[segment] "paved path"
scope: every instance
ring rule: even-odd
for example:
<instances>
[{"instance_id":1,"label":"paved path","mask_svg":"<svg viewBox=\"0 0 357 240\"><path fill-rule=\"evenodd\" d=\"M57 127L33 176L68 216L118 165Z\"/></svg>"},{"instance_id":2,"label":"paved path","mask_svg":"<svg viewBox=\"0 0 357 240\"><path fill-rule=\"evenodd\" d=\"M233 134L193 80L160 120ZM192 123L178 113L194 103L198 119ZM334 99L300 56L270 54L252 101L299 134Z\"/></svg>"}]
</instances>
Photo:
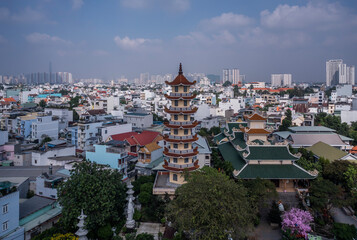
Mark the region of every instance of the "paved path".
<instances>
[{"instance_id":1,"label":"paved path","mask_svg":"<svg viewBox=\"0 0 357 240\"><path fill-rule=\"evenodd\" d=\"M357 229L357 218L355 217L349 216L344 213L340 208L332 208L330 211L331 214L335 222L342 223L351 224L355 226Z\"/></svg>"},{"instance_id":2,"label":"paved path","mask_svg":"<svg viewBox=\"0 0 357 240\"><path fill-rule=\"evenodd\" d=\"M261 219L260 223L256 228L254 232L254 238L251 239L260 240L280 240L282 236L281 232L280 227L277 229L272 229L272 228L269 223L267 218L269 209L264 209L261 214Z\"/></svg>"},{"instance_id":3,"label":"paved path","mask_svg":"<svg viewBox=\"0 0 357 240\"><path fill-rule=\"evenodd\" d=\"M154 235L155 239L156 240L158 240L158 233L160 232L164 233L165 227L161 226L163 225L158 223L152 223L142 222L141 221L140 226L137 230L137 234L144 233L148 233Z\"/></svg>"}]
</instances>

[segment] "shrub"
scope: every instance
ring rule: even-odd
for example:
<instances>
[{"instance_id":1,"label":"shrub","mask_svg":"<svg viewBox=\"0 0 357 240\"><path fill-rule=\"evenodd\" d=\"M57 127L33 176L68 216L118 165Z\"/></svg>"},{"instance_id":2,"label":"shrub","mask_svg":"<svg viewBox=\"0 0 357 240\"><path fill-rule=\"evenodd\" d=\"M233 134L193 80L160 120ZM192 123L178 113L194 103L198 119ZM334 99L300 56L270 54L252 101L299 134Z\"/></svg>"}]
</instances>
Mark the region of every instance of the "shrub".
<instances>
[{"instance_id":1,"label":"shrub","mask_svg":"<svg viewBox=\"0 0 357 240\"><path fill-rule=\"evenodd\" d=\"M150 234L146 233L142 233L137 235L135 240L154 240L154 236Z\"/></svg>"},{"instance_id":2,"label":"shrub","mask_svg":"<svg viewBox=\"0 0 357 240\"><path fill-rule=\"evenodd\" d=\"M142 216L141 212L136 209L134 210L133 219L136 221L140 221L140 220Z\"/></svg>"},{"instance_id":3,"label":"shrub","mask_svg":"<svg viewBox=\"0 0 357 240\"><path fill-rule=\"evenodd\" d=\"M146 205L149 203L152 197L153 196L149 193L145 192L140 192L139 196L138 198L141 204Z\"/></svg>"},{"instance_id":4,"label":"shrub","mask_svg":"<svg viewBox=\"0 0 357 240\"><path fill-rule=\"evenodd\" d=\"M135 233L128 233L125 235L125 239L128 240L135 240Z\"/></svg>"},{"instance_id":5,"label":"shrub","mask_svg":"<svg viewBox=\"0 0 357 240\"><path fill-rule=\"evenodd\" d=\"M146 183L142 185L141 185L140 190L141 194L143 192L152 193L153 189L153 183L149 182L147 183Z\"/></svg>"},{"instance_id":6,"label":"shrub","mask_svg":"<svg viewBox=\"0 0 357 240\"><path fill-rule=\"evenodd\" d=\"M274 201L273 200L272 205L270 211L268 215L268 218L271 223L276 223L280 224L282 222L281 217L281 213L278 207L278 204Z\"/></svg>"},{"instance_id":7,"label":"shrub","mask_svg":"<svg viewBox=\"0 0 357 240\"><path fill-rule=\"evenodd\" d=\"M100 239L106 240L110 240L112 238L113 234L111 227L108 223L107 225L103 226L98 229L97 234Z\"/></svg>"},{"instance_id":8,"label":"shrub","mask_svg":"<svg viewBox=\"0 0 357 240\"><path fill-rule=\"evenodd\" d=\"M345 224L341 223L335 223L334 222L332 231L335 236L337 240L351 240L357 237L357 231L354 225Z\"/></svg>"}]
</instances>

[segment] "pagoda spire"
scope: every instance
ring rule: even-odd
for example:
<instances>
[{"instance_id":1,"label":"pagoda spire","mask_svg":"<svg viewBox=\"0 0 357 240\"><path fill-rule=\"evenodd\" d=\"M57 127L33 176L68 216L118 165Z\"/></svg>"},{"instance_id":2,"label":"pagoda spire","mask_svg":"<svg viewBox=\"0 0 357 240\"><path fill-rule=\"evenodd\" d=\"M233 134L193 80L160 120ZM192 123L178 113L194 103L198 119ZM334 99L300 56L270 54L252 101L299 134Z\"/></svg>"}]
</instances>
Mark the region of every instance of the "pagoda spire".
<instances>
[{"instance_id":1,"label":"pagoda spire","mask_svg":"<svg viewBox=\"0 0 357 240\"><path fill-rule=\"evenodd\" d=\"M182 68L182 64L181 62L179 66L179 70L178 74L181 75L183 74Z\"/></svg>"}]
</instances>

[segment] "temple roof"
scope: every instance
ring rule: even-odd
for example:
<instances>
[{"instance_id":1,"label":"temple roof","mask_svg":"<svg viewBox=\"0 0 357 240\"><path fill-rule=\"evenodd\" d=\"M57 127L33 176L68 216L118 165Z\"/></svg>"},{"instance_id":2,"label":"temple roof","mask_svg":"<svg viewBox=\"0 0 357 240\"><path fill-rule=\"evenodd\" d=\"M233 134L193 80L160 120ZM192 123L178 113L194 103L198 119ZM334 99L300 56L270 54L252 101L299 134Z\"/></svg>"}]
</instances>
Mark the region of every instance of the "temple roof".
<instances>
[{"instance_id":1,"label":"temple roof","mask_svg":"<svg viewBox=\"0 0 357 240\"><path fill-rule=\"evenodd\" d=\"M255 146L249 146L249 148L250 154L244 159L249 160L290 160L295 161L299 158L295 156L290 153L288 148L287 146L273 145L259 145Z\"/></svg>"},{"instance_id":2,"label":"temple roof","mask_svg":"<svg viewBox=\"0 0 357 240\"><path fill-rule=\"evenodd\" d=\"M250 121L254 120L252 121L265 121L268 119L264 117L257 113L253 113L252 115L247 115L245 117L244 115L245 119L249 119Z\"/></svg>"},{"instance_id":3,"label":"temple roof","mask_svg":"<svg viewBox=\"0 0 357 240\"><path fill-rule=\"evenodd\" d=\"M197 82L195 81L191 82L187 80L185 76L183 74L182 69L182 65L180 62L180 66L178 76L171 82L166 81L164 82L168 85L174 86L179 85L183 85L190 86L195 84Z\"/></svg>"}]
</instances>

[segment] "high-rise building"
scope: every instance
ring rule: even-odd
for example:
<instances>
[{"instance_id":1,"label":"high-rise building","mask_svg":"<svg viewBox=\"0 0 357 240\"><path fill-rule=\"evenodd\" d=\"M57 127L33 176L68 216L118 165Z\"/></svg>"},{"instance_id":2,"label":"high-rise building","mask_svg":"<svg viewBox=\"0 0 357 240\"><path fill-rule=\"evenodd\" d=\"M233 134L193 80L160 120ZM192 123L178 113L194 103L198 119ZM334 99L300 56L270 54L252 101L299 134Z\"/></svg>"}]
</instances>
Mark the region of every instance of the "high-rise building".
<instances>
[{"instance_id":1,"label":"high-rise building","mask_svg":"<svg viewBox=\"0 0 357 240\"><path fill-rule=\"evenodd\" d=\"M334 60L330 60L326 62L326 85L328 86L337 85L339 82L339 73L340 65L344 64L342 59L336 59Z\"/></svg>"},{"instance_id":2,"label":"high-rise building","mask_svg":"<svg viewBox=\"0 0 357 240\"><path fill-rule=\"evenodd\" d=\"M196 83L188 81L183 74L182 69L181 63L180 66L178 76L171 82L166 81L166 84L172 87L172 91L169 95L165 95L166 98L172 102L170 108L165 108L166 113L170 114L170 121L164 124L170 129L170 134L164 136L164 140L168 143L168 147L165 147L163 152L164 156L164 168L169 171L169 177L168 179L169 183L176 185L180 185L186 182L184 175L187 172L193 171L199 168L197 156L198 152L197 147L193 149L193 143L198 140L197 134L194 134L194 130L198 123L199 122L193 120L193 114L197 111L197 107L191 106L191 101L195 96L190 91L190 87Z\"/></svg>"},{"instance_id":3,"label":"high-rise building","mask_svg":"<svg viewBox=\"0 0 357 240\"><path fill-rule=\"evenodd\" d=\"M347 76L347 81L349 85L355 85L355 66L350 66L349 68L348 66L346 72Z\"/></svg>"},{"instance_id":4,"label":"high-rise building","mask_svg":"<svg viewBox=\"0 0 357 240\"><path fill-rule=\"evenodd\" d=\"M141 84L145 84L149 82L149 73L141 73L140 76L140 82Z\"/></svg>"},{"instance_id":5,"label":"high-rise building","mask_svg":"<svg viewBox=\"0 0 357 240\"><path fill-rule=\"evenodd\" d=\"M227 81L228 81L235 85L239 84L240 80L240 73L239 69L235 68L233 69L223 69L223 73L222 78L223 83Z\"/></svg>"},{"instance_id":6,"label":"high-rise building","mask_svg":"<svg viewBox=\"0 0 357 240\"><path fill-rule=\"evenodd\" d=\"M271 74L271 86L274 87L283 87L283 86L287 87L291 87L292 85L292 74Z\"/></svg>"},{"instance_id":7,"label":"high-rise building","mask_svg":"<svg viewBox=\"0 0 357 240\"><path fill-rule=\"evenodd\" d=\"M353 85L355 84L355 67L353 66L348 66L344 64L342 59L336 59L334 60L328 60L326 63L326 85L328 86L332 86L340 84L344 84Z\"/></svg>"}]
</instances>

